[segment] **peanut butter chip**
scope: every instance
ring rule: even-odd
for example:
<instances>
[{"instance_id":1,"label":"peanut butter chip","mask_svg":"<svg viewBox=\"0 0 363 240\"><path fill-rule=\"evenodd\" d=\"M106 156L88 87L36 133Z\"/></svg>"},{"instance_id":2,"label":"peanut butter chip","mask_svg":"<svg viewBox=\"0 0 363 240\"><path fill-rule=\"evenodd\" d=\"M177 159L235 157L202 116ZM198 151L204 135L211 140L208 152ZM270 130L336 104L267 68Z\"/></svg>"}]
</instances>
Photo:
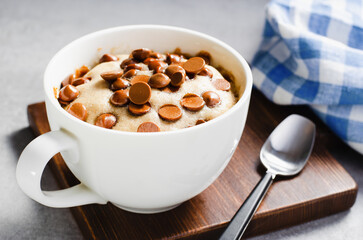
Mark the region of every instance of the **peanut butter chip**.
<instances>
[{"instance_id":1,"label":"peanut butter chip","mask_svg":"<svg viewBox=\"0 0 363 240\"><path fill-rule=\"evenodd\" d=\"M122 69L129 65L129 64L133 64L138 63L135 59L128 58L128 59L123 60L120 66Z\"/></svg>"},{"instance_id":2,"label":"peanut butter chip","mask_svg":"<svg viewBox=\"0 0 363 240\"><path fill-rule=\"evenodd\" d=\"M161 88L166 87L170 82L170 78L165 74L161 73L157 73L153 75L152 75L149 80L148 83L152 88Z\"/></svg>"},{"instance_id":3,"label":"peanut butter chip","mask_svg":"<svg viewBox=\"0 0 363 240\"><path fill-rule=\"evenodd\" d=\"M196 121L196 125L202 124L206 122L204 121L206 120L200 119Z\"/></svg>"},{"instance_id":4,"label":"peanut butter chip","mask_svg":"<svg viewBox=\"0 0 363 240\"><path fill-rule=\"evenodd\" d=\"M139 116L145 114L150 111L151 107L150 103L146 102L148 103L141 105L137 105L131 102L128 106L128 110L133 114Z\"/></svg>"},{"instance_id":5,"label":"peanut butter chip","mask_svg":"<svg viewBox=\"0 0 363 240\"><path fill-rule=\"evenodd\" d=\"M86 66L84 65L80 67L81 68L76 69L75 74L75 78L83 77L85 74L89 72L89 68Z\"/></svg>"},{"instance_id":6,"label":"peanut butter chip","mask_svg":"<svg viewBox=\"0 0 363 240\"><path fill-rule=\"evenodd\" d=\"M181 87L177 87L171 86L170 85L162 89L162 91L168 93L172 93L177 92L180 88Z\"/></svg>"},{"instance_id":7,"label":"peanut butter chip","mask_svg":"<svg viewBox=\"0 0 363 240\"><path fill-rule=\"evenodd\" d=\"M137 71L136 69L132 69L126 72L121 76L124 78L130 78L136 75Z\"/></svg>"},{"instance_id":8,"label":"peanut butter chip","mask_svg":"<svg viewBox=\"0 0 363 240\"><path fill-rule=\"evenodd\" d=\"M140 124L137 130L137 132L160 132L160 128L155 123L151 122L145 122L141 124Z\"/></svg>"},{"instance_id":9,"label":"peanut butter chip","mask_svg":"<svg viewBox=\"0 0 363 240\"><path fill-rule=\"evenodd\" d=\"M76 78L75 75L76 74L70 74L69 76L64 79L61 83L61 87L63 87L72 83L72 81Z\"/></svg>"},{"instance_id":10,"label":"peanut butter chip","mask_svg":"<svg viewBox=\"0 0 363 240\"><path fill-rule=\"evenodd\" d=\"M186 80L191 80L195 78L196 74L192 73L187 73Z\"/></svg>"},{"instance_id":11,"label":"peanut butter chip","mask_svg":"<svg viewBox=\"0 0 363 240\"><path fill-rule=\"evenodd\" d=\"M124 71L126 72L132 69L140 70L142 69L142 65L136 63L134 64L130 64L125 67Z\"/></svg>"},{"instance_id":12,"label":"peanut butter chip","mask_svg":"<svg viewBox=\"0 0 363 240\"><path fill-rule=\"evenodd\" d=\"M205 103L203 99L197 95L195 94L187 93L180 102L181 105L188 110L193 111L199 111L204 107Z\"/></svg>"},{"instance_id":13,"label":"peanut butter chip","mask_svg":"<svg viewBox=\"0 0 363 240\"><path fill-rule=\"evenodd\" d=\"M59 93L59 99L63 101L68 102L72 101L78 97L79 93L78 89L71 85L67 85L61 89Z\"/></svg>"},{"instance_id":14,"label":"peanut butter chip","mask_svg":"<svg viewBox=\"0 0 363 240\"><path fill-rule=\"evenodd\" d=\"M203 99L208 107L211 108L215 107L215 106L221 102L220 98L218 94L212 91L207 91L202 94Z\"/></svg>"},{"instance_id":15,"label":"peanut butter chip","mask_svg":"<svg viewBox=\"0 0 363 240\"><path fill-rule=\"evenodd\" d=\"M57 94L58 96L58 88L57 87L53 87L53 93L55 98L57 99L58 98Z\"/></svg>"},{"instance_id":16,"label":"peanut butter chip","mask_svg":"<svg viewBox=\"0 0 363 240\"><path fill-rule=\"evenodd\" d=\"M150 61L148 62L148 66L149 70L153 70L156 73L160 73L164 72L166 68L168 65L168 64L160 60L154 59L156 60Z\"/></svg>"},{"instance_id":17,"label":"peanut butter chip","mask_svg":"<svg viewBox=\"0 0 363 240\"><path fill-rule=\"evenodd\" d=\"M166 60L168 64L177 63L181 62L181 58L182 59L180 55L174 54L167 54Z\"/></svg>"},{"instance_id":18,"label":"peanut butter chip","mask_svg":"<svg viewBox=\"0 0 363 240\"><path fill-rule=\"evenodd\" d=\"M112 114L103 114L99 116L98 116L96 120L95 125L101 127L110 129L111 128L116 124L116 117Z\"/></svg>"},{"instance_id":19,"label":"peanut butter chip","mask_svg":"<svg viewBox=\"0 0 363 240\"><path fill-rule=\"evenodd\" d=\"M110 101L113 105L118 106L125 106L129 101L129 94L128 90L119 90L115 92L114 92L112 96L110 97Z\"/></svg>"},{"instance_id":20,"label":"peanut butter chip","mask_svg":"<svg viewBox=\"0 0 363 240\"><path fill-rule=\"evenodd\" d=\"M142 49L137 49L132 52L132 54L133 58L134 58L139 61L142 61L149 57L152 51L150 49L144 48L140 48Z\"/></svg>"},{"instance_id":21,"label":"peanut butter chip","mask_svg":"<svg viewBox=\"0 0 363 240\"><path fill-rule=\"evenodd\" d=\"M82 77L80 78L75 79L70 83L74 86L76 86L84 84L89 82L90 80L88 78Z\"/></svg>"},{"instance_id":22,"label":"peanut butter chip","mask_svg":"<svg viewBox=\"0 0 363 240\"><path fill-rule=\"evenodd\" d=\"M206 64L210 64L211 58L212 58L209 52L203 50L199 52L198 52L196 56L199 57L203 58L204 59Z\"/></svg>"},{"instance_id":23,"label":"peanut butter chip","mask_svg":"<svg viewBox=\"0 0 363 240\"><path fill-rule=\"evenodd\" d=\"M230 87L230 83L226 80L221 78L217 79L215 79L212 83L215 87L218 90L229 91L231 86Z\"/></svg>"},{"instance_id":24,"label":"peanut butter chip","mask_svg":"<svg viewBox=\"0 0 363 240\"><path fill-rule=\"evenodd\" d=\"M151 89L149 85L147 83L143 82L137 82L132 85L129 91L129 96L131 101L135 104L141 105L147 103L149 100L151 96Z\"/></svg>"},{"instance_id":25,"label":"peanut butter chip","mask_svg":"<svg viewBox=\"0 0 363 240\"><path fill-rule=\"evenodd\" d=\"M183 68L184 68L186 72L191 73L197 74L198 73L204 68L205 64L205 62L203 58L199 57L195 57L191 58L183 64Z\"/></svg>"},{"instance_id":26,"label":"peanut butter chip","mask_svg":"<svg viewBox=\"0 0 363 240\"><path fill-rule=\"evenodd\" d=\"M158 59L163 60L164 58L165 57L161 54L157 52L152 52L154 53L151 53L149 57Z\"/></svg>"},{"instance_id":27,"label":"peanut butter chip","mask_svg":"<svg viewBox=\"0 0 363 240\"><path fill-rule=\"evenodd\" d=\"M123 71L121 70L118 70L114 71L110 71L102 73L100 75L104 80L108 82L112 82L115 81L115 80L123 75Z\"/></svg>"},{"instance_id":28,"label":"peanut butter chip","mask_svg":"<svg viewBox=\"0 0 363 240\"><path fill-rule=\"evenodd\" d=\"M70 103L72 102L62 101L62 100L58 98L58 102L63 106L65 106L69 104Z\"/></svg>"},{"instance_id":29,"label":"peanut butter chip","mask_svg":"<svg viewBox=\"0 0 363 240\"><path fill-rule=\"evenodd\" d=\"M168 75L171 80L171 85L176 86L176 87L181 86L184 82L186 77L186 73L182 66L173 64L175 65L171 65L165 70L165 74Z\"/></svg>"},{"instance_id":30,"label":"peanut butter chip","mask_svg":"<svg viewBox=\"0 0 363 240\"><path fill-rule=\"evenodd\" d=\"M133 85L138 82L141 82L148 83L148 82L150 78L148 75L139 75L135 76L133 79L132 77L131 84L132 85Z\"/></svg>"},{"instance_id":31,"label":"peanut butter chip","mask_svg":"<svg viewBox=\"0 0 363 240\"><path fill-rule=\"evenodd\" d=\"M160 60L155 58L149 57L142 62L147 65L150 63L148 62L154 61L158 61Z\"/></svg>"},{"instance_id":32,"label":"peanut butter chip","mask_svg":"<svg viewBox=\"0 0 363 240\"><path fill-rule=\"evenodd\" d=\"M117 61L118 59L117 57L111 54L105 54L100 58L99 63L114 61Z\"/></svg>"},{"instance_id":33,"label":"peanut butter chip","mask_svg":"<svg viewBox=\"0 0 363 240\"><path fill-rule=\"evenodd\" d=\"M175 121L179 120L182 116L182 112L180 108L178 106L170 104L166 104L161 107L158 112L160 118L167 121Z\"/></svg>"},{"instance_id":34,"label":"peanut butter chip","mask_svg":"<svg viewBox=\"0 0 363 240\"><path fill-rule=\"evenodd\" d=\"M130 86L130 84L128 80L121 78L117 78L116 81L115 81L111 84L110 89L114 91L116 90L125 89L129 86Z\"/></svg>"},{"instance_id":35,"label":"peanut butter chip","mask_svg":"<svg viewBox=\"0 0 363 240\"><path fill-rule=\"evenodd\" d=\"M85 106L81 103L74 103L70 105L69 106L66 111L75 117L83 121L85 121L87 117L87 110Z\"/></svg>"},{"instance_id":36,"label":"peanut butter chip","mask_svg":"<svg viewBox=\"0 0 363 240\"><path fill-rule=\"evenodd\" d=\"M210 78L214 77L213 76L213 72L209 69L205 67L202 71L197 74L203 76L208 76Z\"/></svg>"}]
</instances>

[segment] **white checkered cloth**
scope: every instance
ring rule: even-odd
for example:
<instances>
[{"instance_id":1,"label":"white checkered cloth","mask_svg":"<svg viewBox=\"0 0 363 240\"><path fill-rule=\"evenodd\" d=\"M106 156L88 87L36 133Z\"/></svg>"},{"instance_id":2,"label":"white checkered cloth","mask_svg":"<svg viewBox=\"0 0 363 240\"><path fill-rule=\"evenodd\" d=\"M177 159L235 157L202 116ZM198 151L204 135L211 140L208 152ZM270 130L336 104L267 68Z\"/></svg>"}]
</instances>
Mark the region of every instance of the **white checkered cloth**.
<instances>
[{"instance_id":1,"label":"white checkered cloth","mask_svg":"<svg viewBox=\"0 0 363 240\"><path fill-rule=\"evenodd\" d=\"M321 119L342 139L354 149L363 154L363 1L353 0L333 0L329 1L317 0L273 0L267 5L266 14L266 21L262 43L253 61L253 73L255 86L263 92L269 99L278 104L308 104Z\"/></svg>"}]
</instances>

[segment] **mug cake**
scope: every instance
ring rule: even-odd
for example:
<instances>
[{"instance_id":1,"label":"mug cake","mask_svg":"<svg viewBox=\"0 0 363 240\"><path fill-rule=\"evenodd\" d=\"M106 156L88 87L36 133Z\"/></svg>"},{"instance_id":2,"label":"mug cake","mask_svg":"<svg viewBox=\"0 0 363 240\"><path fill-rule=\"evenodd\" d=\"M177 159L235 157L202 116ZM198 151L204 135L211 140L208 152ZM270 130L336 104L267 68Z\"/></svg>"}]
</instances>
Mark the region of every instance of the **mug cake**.
<instances>
[{"instance_id":1,"label":"mug cake","mask_svg":"<svg viewBox=\"0 0 363 240\"><path fill-rule=\"evenodd\" d=\"M211 57L208 52L200 51L197 55L192 57L186 54L182 54L179 50L172 53L162 54L146 48L133 50L130 54L115 55L111 54L104 54L95 66L91 68L84 66L78 69L61 83L60 90L55 92L59 102L67 112L83 121L100 127L123 131L140 132L149 132L170 131L195 126L211 120L226 112L237 102L238 98L234 91L233 77L225 71L210 65Z\"/></svg>"}]
</instances>

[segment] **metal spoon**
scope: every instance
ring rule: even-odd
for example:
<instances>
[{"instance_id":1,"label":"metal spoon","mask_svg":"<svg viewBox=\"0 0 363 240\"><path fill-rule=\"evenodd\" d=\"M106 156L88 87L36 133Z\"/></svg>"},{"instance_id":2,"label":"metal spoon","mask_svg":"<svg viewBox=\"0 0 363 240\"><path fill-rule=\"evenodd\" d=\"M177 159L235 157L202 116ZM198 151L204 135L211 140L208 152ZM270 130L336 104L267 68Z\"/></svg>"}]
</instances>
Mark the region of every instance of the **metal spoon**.
<instances>
[{"instance_id":1,"label":"metal spoon","mask_svg":"<svg viewBox=\"0 0 363 240\"><path fill-rule=\"evenodd\" d=\"M315 124L306 118L295 114L289 116L276 127L264 144L261 150L260 155L261 162L267 169L266 173L237 212L224 232L219 239L224 240L241 239L242 236L254 214L260 204L276 175L292 176L300 172L305 165L311 153L314 144L315 134Z\"/></svg>"}]
</instances>

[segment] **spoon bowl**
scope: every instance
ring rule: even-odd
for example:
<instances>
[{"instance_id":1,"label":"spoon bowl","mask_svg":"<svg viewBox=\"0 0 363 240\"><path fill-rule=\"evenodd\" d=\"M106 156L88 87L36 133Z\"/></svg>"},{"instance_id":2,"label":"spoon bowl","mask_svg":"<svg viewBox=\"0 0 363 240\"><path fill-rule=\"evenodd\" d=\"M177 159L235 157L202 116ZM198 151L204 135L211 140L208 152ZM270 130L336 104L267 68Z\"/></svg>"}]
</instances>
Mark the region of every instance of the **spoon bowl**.
<instances>
[{"instance_id":1,"label":"spoon bowl","mask_svg":"<svg viewBox=\"0 0 363 240\"><path fill-rule=\"evenodd\" d=\"M280 123L267 139L262 148L260 154L260 160L270 173L277 175L291 176L300 172L305 165L310 155L313 148L315 136L315 124L306 118L299 115L293 114Z\"/></svg>"},{"instance_id":2,"label":"spoon bowl","mask_svg":"<svg viewBox=\"0 0 363 240\"><path fill-rule=\"evenodd\" d=\"M224 240L241 239L243 234L276 175L290 176L298 174L302 170L310 156L314 143L316 129L315 128L315 124L306 118L299 115L293 114L288 117L278 125L268 138L261 149L260 156L261 162L268 169L265 175L260 181L240 208L232 219L227 228L221 236L219 240Z\"/></svg>"}]
</instances>

